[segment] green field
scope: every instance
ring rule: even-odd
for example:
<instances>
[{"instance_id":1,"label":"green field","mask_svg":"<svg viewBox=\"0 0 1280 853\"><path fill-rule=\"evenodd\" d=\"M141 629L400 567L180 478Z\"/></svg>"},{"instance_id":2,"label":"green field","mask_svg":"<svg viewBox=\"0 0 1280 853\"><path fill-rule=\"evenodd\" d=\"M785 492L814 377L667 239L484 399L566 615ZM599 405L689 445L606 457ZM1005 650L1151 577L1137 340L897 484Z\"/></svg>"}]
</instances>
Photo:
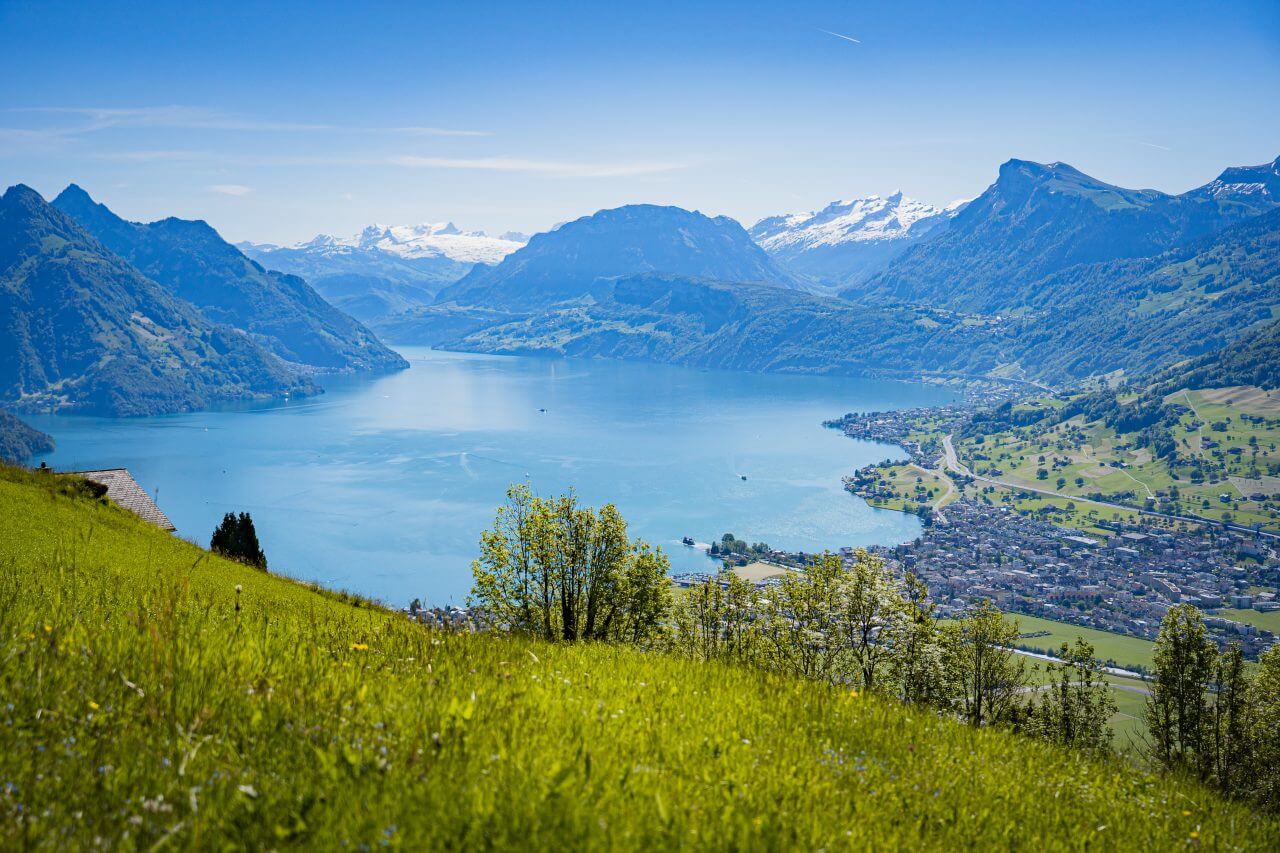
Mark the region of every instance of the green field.
<instances>
[{"instance_id":1,"label":"green field","mask_svg":"<svg viewBox=\"0 0 1280 853\"><path fill-rule=\"evenodd\" d=\"M358 599L322 593L212 556L123 512L45 480L0 469L0 772L0 849L352 847L574 849L800 849L1182 847L1272 848L1280 827L1185 781L1154 777L1118 759L1099 761L995 730L976 731L945 719L818 683L606 645L553 645L493 635L436 633Z\"/></svg>"},{"instance_id":2,"label":"green field","mask_svg":"<svg viewBox=\"0 0 1280 853\"><path fill-rule=\"evenodd\" d=\"M1047 636L1024 638L1021 642L1026 646L1055 651L1063 642L1072 643L1078 636L1094 646L1096 656L1102 661L1114 661L1119 668L1151 667L1154 643L1148 640L1074 625L1063 622L1018 614L1011 614L1018 621L1022 634L1044 631L1048 632Z\"/></svg>"},{"instance_id":3,"label":"green field","mask_svg":"<svg viewBox=\"0 0 1280 853\"><path fill-rule=\"evenodd\" d=\"M1100 494L1110 501L1167 512L1280 530L1280 397L1252 388L1180 391L1165 400L1184 409L1172 429L1179 459L1176 465L1154 457L1150 448L1137 446L1135 434L1119 435L1100 421L1086 422L1081 415L1051 426L1036 424L956 441L958 458L976 473L1010 485L1046 489L1071 498ZM1061 408L1063 401L1046 397L1023 406L1045 410Z\"/></svg>"},{"instance_id":4,"label":"green field","mask_svg":"<svg viewBox=\"0 0 1280 853\"><path fill-rule=\"evenodd\" d=\"M1265 613L1250 609L1246 610L1234 609L1220 609L1212 612L1216 615L1242 623L1254 625L1259 628L1280 635L1280 611L1273 611Z\"/></svg>"}]
</instances>

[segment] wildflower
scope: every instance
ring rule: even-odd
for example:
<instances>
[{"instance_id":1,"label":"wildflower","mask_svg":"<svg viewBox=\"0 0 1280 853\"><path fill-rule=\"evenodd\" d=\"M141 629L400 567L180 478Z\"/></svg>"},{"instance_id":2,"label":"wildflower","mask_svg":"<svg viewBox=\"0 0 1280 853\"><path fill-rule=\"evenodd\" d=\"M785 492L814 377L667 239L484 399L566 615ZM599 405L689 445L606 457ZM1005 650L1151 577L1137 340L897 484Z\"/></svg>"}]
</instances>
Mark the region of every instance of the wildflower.
<instances>
[{"instance_id":1,"label":"wildflower","mask_svg":"<svg viewBox=\"0 0 1280 853\"><path fill-rule=\"evenodd\" d=\"M1186 817L1191 815L1191 811L1187 810L1184 809L1182 812L1182 816Z\"/></svg>"},{"instance_id":2,"label":"wildflower","mask_svg":"<svg viewBox=\"0 0 1280 853\"><path fill-rule=\"evenodd\" d=\"M368 645L364 643L354 643L350 646L352 651L368 651Z\"/></svg>"},{"instance_id":3,"label":"wildflower","mask_svg":"<svg viewBox=\"0 0 1280 853\"><path fill-rule=\"evenodd\" d=\"M1192 840L1195 840L1199 838L1199 832L1195 830L1192 830L1189 835Z\"/></svg>"},{"instance_id":4,"label":"wildflower","mask_svg":"<svg viewBox=\"0 0 1280 853\"><path fill-rule=\"evenodd\" d=\"M53 629L51 625L47 623L43 623L43 631L46 633L51 633Z\"/></svg>"},{"instance_id":5,"label":"wildflower","mask_svg":"<svg viewBox=\"0 0 1280 853\"><path fill-rule=\"evenodd\" d=\"M88 706L90 710L95 711L101 710L99 704L92 700L88 700Z\"/></svg>"}]
</instances>

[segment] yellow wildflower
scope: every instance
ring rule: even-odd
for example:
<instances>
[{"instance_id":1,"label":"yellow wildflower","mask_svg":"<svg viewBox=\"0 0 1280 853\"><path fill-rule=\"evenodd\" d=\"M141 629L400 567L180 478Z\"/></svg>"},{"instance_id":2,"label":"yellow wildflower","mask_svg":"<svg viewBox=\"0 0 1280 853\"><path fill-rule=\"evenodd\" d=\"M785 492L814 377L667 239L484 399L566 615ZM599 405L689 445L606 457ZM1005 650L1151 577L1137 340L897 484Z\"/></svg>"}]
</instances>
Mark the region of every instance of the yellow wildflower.
<instances>
[{"instance_id":1,"label":"yellow wildflower","mask_svg":"<svg viewBox=\"0 0 1280 853\"><path fill-rule=\"evenodd\" d=\"M45 633L52 633L52 626L47 623L43 623L43 629Z\"/></svg>"},{"instance_id":2,"label":"yellow wildflower","mask_svg":"<svg viewBox=\"0 0 1280 853\"><path fill-rule=\"evenodd\" d=\"M87 703L90 710L95 711L100 710L99 704L91 700Z\"/></svg>"},{"instance_id":3,"label":"yellow wildflower","mask_svg":"<svg viewBox=\"0 0 1280 853\"><path fill-rule=\"evenodd\" d=\"M351 650L356 651L368 651L368 645L363 643L355 643L351 645Z\"/></svg>"},{"instance_id":4,"label":"yellow wildflower","mask_svg":"<svg viewBox=\"0 0 1280 853\"><path fill-rule=\"evenodd\" d=\"M1198 831L1194 830L1190 832L1190 838L1194 840L1199 838L1199 834Z\"/></svg>"},{"instance_id":5,"label":"yellow wildflower","mask_svg":"<svg viewBox=\"0 0 1280 853\"><path fill-rule=\"evenodd\" d=\"M1184 809L1182 812L1182 816L1186 817L1191 815L1191 811L1187 810Z\"/></svg>"}]
</instances>

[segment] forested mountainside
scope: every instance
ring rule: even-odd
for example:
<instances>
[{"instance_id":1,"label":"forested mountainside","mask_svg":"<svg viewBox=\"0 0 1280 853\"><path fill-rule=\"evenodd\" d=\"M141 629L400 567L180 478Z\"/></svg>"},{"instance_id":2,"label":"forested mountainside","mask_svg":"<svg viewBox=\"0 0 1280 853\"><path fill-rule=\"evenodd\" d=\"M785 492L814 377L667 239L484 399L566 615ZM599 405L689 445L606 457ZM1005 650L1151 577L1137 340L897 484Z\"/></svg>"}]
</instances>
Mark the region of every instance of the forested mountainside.
<instances>
[{"instance_id":1,"label":"forested mountainside","mask_svg":"<svg viewBox=\"0 0 1280 853\"><path fill-rule=\"evenodd\" d=\"M1071 264L1023 289L976 288L972 302L1019 300L1013 311L960 311L945 298L907 302L860 293L853 299L834 301L786 287L743 283L672 271L671 266L761 276L749 253L734 253L735 264L712 264L701 246L738 246L727 228L721 238L686 242L680 223L698 215L648 207L618 218L606 212L534 239L494 268L477 272L442 293L436 305L379 321L379 330L393 340L480 351L638 358L728 369L915 374L992 375L1066 385L1096 374L1138 375L1221 348L1280 309L1280 209L1272 209L1268 192L1222 181L1180 197L1101 186L1069 167L1022 164L1004 169L999 185L917 248L939 241L984 206L991 221L1006 219L1010 185L1021 186L1030 205L1073 222L1087 206L1077 233L1060 236L1056 261L1104 252L1109 208L1123 212L1119 221L1143 239L1141 252L1157 247L1156 255ZM634 248L637 216L644 214L646 240L671 250L667 253ZM1045 224L1030 235L1032 252L1056 230ZM1193 237L1210 220L1235 224ZM1180 246L1159 249L1175 232ZM652 269L639 275L626 272L638 265Z\"/></svg>"},{"instance_id":2,"label":"forested mountainside","mask_svg":"<svg viewBox=\"0 0 1280 853\"><path fill-rule=\"evenodd\" d=\"M1173 390L1177 388L1216 388L1240 386L1253 386L1272 391L1280 388L1280 321L1273 321L1262 325L1224 348L1170 368L1157 377L1156 386Z\"/></svg>"},{"instance_id":3,"label":"forested mountainside","mask_svg":"<svg viewBox=\"0 0 1280 853\"><path fill-rule=\"evenodd\" d=\"M198 307L210 320L243 330L264 347L286 361L324 370L386 370L403 368L407 364L358 321L328 303L300 277L266 270L221 238L206 222L169 218L146 224L125 221L73 183L52 202L113 252L174 295Z\"/></svg>"},{"instance_id":4,"label":"forested mountainside","mask_svg":"<svg viewBox=\"0 0 1280 853\"><path fill-rule=\"evenodd\" d=\"M52 451L54 447L53 439L46 434L32 427L8 411L0 408L0 462L23 464L36 454Z\"/></svg>"},{"instance_id":5,"label":"forested mountainside","mask_svg":"<svg viewBox=\"0 0 1280 853\"><path fill-rule=\"evenodd\" d=\"M10 187L0 200L0 340L0 397L18 409L63 409L119 415L149 414L201 408L220 400L259 399L316 392L314 386L244 333L209 320L198 309L148 279L27 186Z\"/></svg>"}]
</instances>

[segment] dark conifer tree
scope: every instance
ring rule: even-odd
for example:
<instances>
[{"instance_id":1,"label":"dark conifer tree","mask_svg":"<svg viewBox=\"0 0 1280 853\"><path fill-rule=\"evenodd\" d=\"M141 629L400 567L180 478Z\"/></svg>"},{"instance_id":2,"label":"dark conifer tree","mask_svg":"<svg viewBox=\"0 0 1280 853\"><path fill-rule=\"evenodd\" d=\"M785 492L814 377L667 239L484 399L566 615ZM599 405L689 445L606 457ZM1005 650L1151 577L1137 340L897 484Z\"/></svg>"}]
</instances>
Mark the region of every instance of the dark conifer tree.
<instances>
[{"instance_id":1,"label":"dark conifer tree","mask_svg":"<svg viewBox=\"0 0 1280 853\"><path fill-rule=\"evenodd\" d=\"M241 512L238 516L234 513L227 513L213 534L210 544L210 550L232 559L266 570L267 564L265 554L261 548L251 516L245 512Z\"/></svg>"}]
</instances>

